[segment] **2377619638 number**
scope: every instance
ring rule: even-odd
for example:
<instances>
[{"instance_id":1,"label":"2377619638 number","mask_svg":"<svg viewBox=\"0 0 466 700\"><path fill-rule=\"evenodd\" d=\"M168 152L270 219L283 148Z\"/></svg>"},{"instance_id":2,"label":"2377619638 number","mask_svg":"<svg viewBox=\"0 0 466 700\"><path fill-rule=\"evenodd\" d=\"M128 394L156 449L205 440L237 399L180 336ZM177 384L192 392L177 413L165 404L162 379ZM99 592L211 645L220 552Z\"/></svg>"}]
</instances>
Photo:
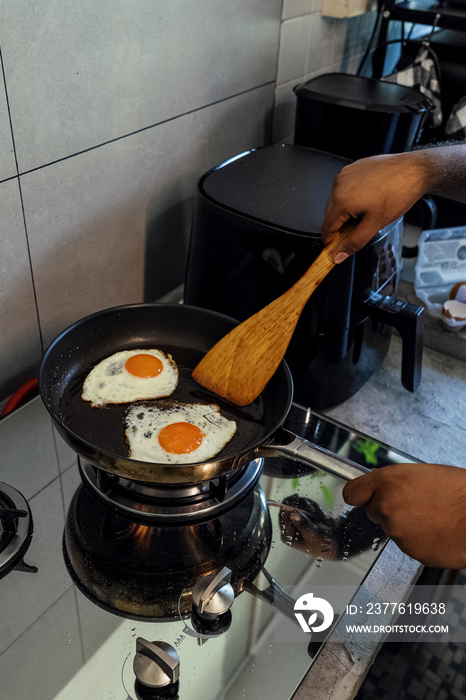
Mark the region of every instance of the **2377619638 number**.
<instances>
[{"instance_id":1,"label":"2377619638 number","mask_svg":"<svg viewBox=\"0 0 466 700\"><path fill-rule=\"evenodd\" d=\"M368 615L381 615L389 613L394 614L398 613L399 615L407 614L411 615L446 614L446 607L445 603L427 602L419 603L421 602L409 603L368 602L365 607L365 613Z\"/></svg>"}]
</instances>

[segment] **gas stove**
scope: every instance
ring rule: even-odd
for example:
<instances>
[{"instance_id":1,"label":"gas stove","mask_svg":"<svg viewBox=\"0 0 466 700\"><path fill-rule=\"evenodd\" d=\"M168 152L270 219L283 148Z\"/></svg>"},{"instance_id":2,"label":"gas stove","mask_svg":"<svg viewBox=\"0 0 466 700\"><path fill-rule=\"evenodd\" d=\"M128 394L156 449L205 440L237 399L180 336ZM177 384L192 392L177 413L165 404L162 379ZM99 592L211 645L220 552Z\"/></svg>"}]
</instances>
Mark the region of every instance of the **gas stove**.
<instances>
[{"instance_id":1,"label":"gas stove","mask_svg":"<svg viewBox=\"0 0 466 700\"><path fill-rule=\"evenodd\" d=\"M3 527L7 550L18 536L10 533L13 522L24 535L14 562L5 566L0 585L0 673L3 697L13 700L74 700L78 697L121 700L168 697L183 700L234 700L241 698L291 698L324 644L326 635L307 637L304 643L282 643L273 635L278 614L293 619L295 602L288 592L292 586L323 586L340 583L356 593L387 541L378 527L368 521L363 510L347 508L341 496L343 481L322 471L306 469L281 457L254 460L232 479L164 493L159 487L120 480L77 458L55 432L40 399L35 399L0 421L6 523ZM370 468L406 460L407 456L305 408L293 404L285 427L325 448ZM19 500L12 505L10 496L17 493Z\"/></svg>"}]
</instances>

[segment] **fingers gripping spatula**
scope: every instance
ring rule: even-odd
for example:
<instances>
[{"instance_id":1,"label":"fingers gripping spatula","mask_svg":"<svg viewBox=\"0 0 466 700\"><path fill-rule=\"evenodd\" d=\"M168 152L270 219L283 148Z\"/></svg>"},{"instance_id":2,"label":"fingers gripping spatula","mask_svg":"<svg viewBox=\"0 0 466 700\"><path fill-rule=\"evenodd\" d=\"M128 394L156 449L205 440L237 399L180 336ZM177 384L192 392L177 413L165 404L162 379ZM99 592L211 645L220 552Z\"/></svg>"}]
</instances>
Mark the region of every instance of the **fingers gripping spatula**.
<instances>
[{"instance_id":1,"label":"fingers gripping spatula","mask_svg":"<svg viewBox=\"0 0 466 700\"><path fill-rule=\"evenodd\" d=\"M204 357L194 370L192 376L196 382L218 395L239 406L245 406L257 398L273 375L284 356L303 308L316 288L334 266L333 253L343 238L352 232L359 221L352 219L343 225L336 237L320 254L303 276L285 293L232 330L218 342Z\"/></svg>"}]
</instances>

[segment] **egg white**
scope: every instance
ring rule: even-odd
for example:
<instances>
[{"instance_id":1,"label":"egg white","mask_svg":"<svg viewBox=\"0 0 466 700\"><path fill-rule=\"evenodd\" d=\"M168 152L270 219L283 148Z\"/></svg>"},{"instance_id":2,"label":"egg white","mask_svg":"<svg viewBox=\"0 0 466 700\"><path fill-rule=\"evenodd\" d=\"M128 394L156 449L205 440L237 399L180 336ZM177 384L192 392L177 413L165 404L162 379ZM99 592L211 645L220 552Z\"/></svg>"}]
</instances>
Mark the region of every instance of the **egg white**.
<instances>
[{"instance_id":1,"label":"egg white","mask_svg":"<svg viewBox=\"0 0 466 700\"><path fill-rule=\"evenodd\" d=\"M139 400L150 399L170 396L177 386L179 374L177 366L172 357L156 349L137 349L118 352L106 358L96 365L86 377L84 381L81 397L84 401L89 401L93 407L98 407L113 404L127 403ZM135 376L126 370L125 363L131 357L140 354L148 354L156 357L163 363L163 370L156 376L147 378Z\"/></svg>"},{"instance_id":2,"label":"egg white","mask_svg":"<svg viewBox=\"0 0 466 700\"><path fill-rule=\"evenodd\" d=\"M156 404L131 406L127 410L124 421L126 438L129 445L129 456L136 460L158 463L184 464L204 462L216 456L232 438L236 431L236 423L224 417L216 404L188 404L172 401L161 402ZM158 441L158 436L161 430L168 425L178 422L184 422L191 423L199 427L203 434L202 443L194 450L185 454L176 454L165 451Z\"/></svg>"}]
</instances>

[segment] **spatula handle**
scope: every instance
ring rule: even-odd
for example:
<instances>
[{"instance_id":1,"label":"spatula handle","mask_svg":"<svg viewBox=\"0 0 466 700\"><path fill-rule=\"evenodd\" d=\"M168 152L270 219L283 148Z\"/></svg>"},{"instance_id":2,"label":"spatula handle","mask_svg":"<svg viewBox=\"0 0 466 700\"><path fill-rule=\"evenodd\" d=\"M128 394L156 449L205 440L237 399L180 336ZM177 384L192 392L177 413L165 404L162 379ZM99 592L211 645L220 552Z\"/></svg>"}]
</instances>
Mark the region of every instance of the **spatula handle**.
<instances>
[{"instance_id":1,"label":"spatula handle","mask_svg":"<svg viewBox=\"0 0 466 700\"><path fill-rule=\"evenodd\" d=\"M300 307L301 311L309 297L335 265L333 258L334 252L344 238L350 235L359 223L358 219L351 219L345 222L331 243L324 248L308 270L306 272L284 296L289 294L288 301L291 297L294 299L293 303Z\"/></svg>"}]
</instances>

